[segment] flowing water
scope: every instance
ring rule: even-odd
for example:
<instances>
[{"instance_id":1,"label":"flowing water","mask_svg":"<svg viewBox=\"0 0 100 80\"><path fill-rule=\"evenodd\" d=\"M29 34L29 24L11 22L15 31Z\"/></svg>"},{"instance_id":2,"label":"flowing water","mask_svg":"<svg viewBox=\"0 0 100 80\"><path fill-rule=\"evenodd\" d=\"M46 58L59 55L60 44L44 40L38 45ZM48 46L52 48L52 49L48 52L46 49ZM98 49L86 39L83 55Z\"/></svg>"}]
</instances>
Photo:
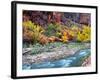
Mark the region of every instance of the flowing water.
<instances>
[{"instance_id":1,"label":"flowing water","mask_svg":"<svg viewBox=\"0 0 100 80\"><path fill-rule=\"evenodd\" d=\"M35 69L48 68L60 68L64 67L62 68L71 67L76 67L81 66L85 59L88 58L91 54L90 50L91 51L90 49L83 49L85 50L81 50L77 52L73 55L65 58L63 59L53 61L49 61L41 63L37 64L39 63L35 64L34 63L32 64L23 64L23 69Z\"/></svg>"}]
</instances>

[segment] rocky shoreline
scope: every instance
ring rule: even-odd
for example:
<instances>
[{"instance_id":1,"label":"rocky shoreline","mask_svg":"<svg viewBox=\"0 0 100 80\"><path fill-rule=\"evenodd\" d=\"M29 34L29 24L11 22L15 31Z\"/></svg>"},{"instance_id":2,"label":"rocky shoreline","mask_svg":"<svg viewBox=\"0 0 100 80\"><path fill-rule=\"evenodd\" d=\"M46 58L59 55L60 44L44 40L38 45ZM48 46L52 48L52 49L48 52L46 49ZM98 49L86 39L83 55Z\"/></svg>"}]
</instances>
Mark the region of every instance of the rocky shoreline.
<instances>
[{"instance_id":1,"label":"rocky shoreline","mask_svg":"<svg viewBox=\"0 0 100 80\"><path fill-rule=\"evenodd\" d=\"M31 53L31 51L30 51L26 53L22 56L22 63L24 64L28 63L27 64L35 63L39 63L43 62L56 60L64 58L70 56L74 54L81 49L86 48L90 48L90 43L84 43L81 45L84 45L84 47L79 46L77 47L67 47L62 45L61 47L53 48L54 51L50 52L42 52L41 54L37 54L33 55ZM27 50L32 50L30 49L29 49Z\"/></svg>"},{"instance_id":2,"label":"rocky shoreline","mask_svg":"<svg viewBox=\"0 0 100 80\"><path fill-rule=\"evenodd\" d=\"M83 63L82 65L83 67L88 66L90 66L91 62L91 57L88 57Z\"/></svg>"}]
</instances>

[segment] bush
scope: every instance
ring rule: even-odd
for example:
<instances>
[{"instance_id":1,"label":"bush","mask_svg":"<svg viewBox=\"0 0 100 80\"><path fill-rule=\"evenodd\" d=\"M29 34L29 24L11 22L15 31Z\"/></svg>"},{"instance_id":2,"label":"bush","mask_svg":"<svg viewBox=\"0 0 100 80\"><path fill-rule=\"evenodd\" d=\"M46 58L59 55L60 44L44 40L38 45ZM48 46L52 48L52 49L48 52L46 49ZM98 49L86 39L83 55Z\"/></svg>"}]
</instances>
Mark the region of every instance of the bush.
<instances>
[{"instance_id":1,"label":"bush","mask_svg":"<svg viewBox=\"0 0 100 80\"><path fill-rule=\"evenodd\" d=\"M25 40L27 41L35 43L38 42L39 38L40 35L45 31L41 26L37 25L36 25L30 21L25 21L27 22L23 22L23 31L24 29L23 33L24 37L23 35L23 39L27 39Z\"/></svg>"},{"instance_id":2,"label":"bush","mask_svg":"<svg viewBox=\"0 0 100 80\"><path fill-rule=\"evenodd\" d=\"M55 35L56 29L54 24L48 24L47 28L46 29L45 35L47 36L51 36Z\"/></svg>"},{"instance_id":3,"label":"bush","mask_svg":"<svg viewBox=\"0 0 100 80\"><path fill-rule=\"evenodd\" d=\"M77 37L77 41L84 42L89 42L91 39L91 27L89 26L85 26L85 24L82 28L82 30L78 32Z\"/></svg>"}]
</instances>

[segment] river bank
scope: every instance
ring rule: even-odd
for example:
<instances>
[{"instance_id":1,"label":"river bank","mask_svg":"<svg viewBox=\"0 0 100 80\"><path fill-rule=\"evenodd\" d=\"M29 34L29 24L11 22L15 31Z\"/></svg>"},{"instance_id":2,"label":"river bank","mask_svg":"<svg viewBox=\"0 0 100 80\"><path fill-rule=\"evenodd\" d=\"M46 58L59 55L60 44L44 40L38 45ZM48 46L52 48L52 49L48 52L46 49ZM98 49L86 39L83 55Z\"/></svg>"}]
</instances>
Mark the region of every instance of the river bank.
<instances>
[{"instance_id":1,"label":"river bank","mask_svg":"<svg viewBox=\"0 0 100 80\"><path fill-rule=\"evenodd\" d=\"M69 44L64 44L60 46L52 48L50 52L42 52L39 54L32 54L32 52L31 51L27 52L29 53L23 54L22 59L22 63L24 64L28 63L27 64L37 63L41 63L44 62L57 60L62 59L75 54L76 52L82 49L89 48L90 48L90 43L67 43Z\"/></svg>"}]
</instances>

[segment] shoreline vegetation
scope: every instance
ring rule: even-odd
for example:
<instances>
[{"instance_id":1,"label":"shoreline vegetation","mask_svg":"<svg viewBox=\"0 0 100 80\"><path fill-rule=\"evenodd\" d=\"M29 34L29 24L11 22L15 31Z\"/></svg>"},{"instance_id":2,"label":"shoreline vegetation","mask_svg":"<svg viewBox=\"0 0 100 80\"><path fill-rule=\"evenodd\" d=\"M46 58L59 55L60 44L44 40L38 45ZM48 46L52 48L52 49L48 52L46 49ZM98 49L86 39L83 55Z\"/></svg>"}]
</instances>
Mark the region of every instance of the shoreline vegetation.
<instances>
[{"instance_id":1,"label":"shoreline vegetation","mask_svg":"<svg viewBox=\"0 0 100 80\"><path fill-rule=\"evenodd\" d=\"M88 13L78 13L60 12L55 12L41 11L37 11L23 10L23 21L22 25L23 29L23 41L22 58L22 64L38 64L44 62L54 61L57 60L64 59L71 56L75 54L77 54L78 51L85 49L91 49L91 15ZM86 54L84 61L81 66L87 66L87 64L90 64L91 60L91 56L89 55L88 57ZM83 55L85 54L80 55L83 56ZM72 63L75 64L77 63ZM64 61L66 61L65 59Z\"/></svg>"}]
</instances>

